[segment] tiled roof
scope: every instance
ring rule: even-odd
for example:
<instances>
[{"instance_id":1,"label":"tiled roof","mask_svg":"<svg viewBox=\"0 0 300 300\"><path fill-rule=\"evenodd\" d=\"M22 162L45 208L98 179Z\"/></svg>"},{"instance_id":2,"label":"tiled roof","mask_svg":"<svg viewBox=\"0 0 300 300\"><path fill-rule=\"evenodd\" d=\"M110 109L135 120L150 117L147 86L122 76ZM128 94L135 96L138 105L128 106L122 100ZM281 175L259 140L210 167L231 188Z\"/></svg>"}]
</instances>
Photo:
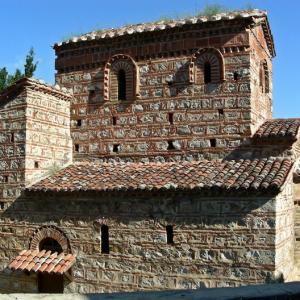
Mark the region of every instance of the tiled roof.
<instances>
[{"instance_id":1,"label":"tiled roof","mask_svg":"<svg viewBox=\"0 0 300 300\"><path fill-rule=\"evenodd\" d=\"M52 86L52 85L46 83L42 80L40 80L32 78L28 78L24 77L17 81L13 84L0 93L0 100L5 100L9 98L10 94L14 92L17 89L24 87L30 87L34 89L35 90L40 90L46 93L54 95L59 98L66 100L69 100L73 98L72 94L72 90L64 87L61 87L57 84Z\"/></svg>"},{"instance_id":2,"label":"tiled roof","mask_svg":"<svg viewBox=\"0 0 300 300\"><path fill-rule=\"evenodd\" d=\"M220 13L210 16L196 16L188 18L180 19L169 20L165 20L154 22L144 23L125 26L119 28L115 28L100 30L95 31L84 34L80 36L76 36L72 38L62 42L54 44L54 48L56 48L67 44L99 39L112 38L125 35L131 35L137 33L150 32L155 31L159 31L176 27L176 28L181 27L185 25L218 21L224 20L223 21L236 19L249 18L265 18L265 21L262 22L263 29L271 54L275 57L275 52L274 48L273 39L268 22L266 17L267 15L266 11L256 9L252 10L247 10L235 11Z\"/></svg>"},{"instance_id":3,"label":"tiled roof","mask_svg":"<svg viewBox=\"0 0 300 300\"><path fill-rule=\"evenodd\" d=\"M61 253L62 254L57 254L57 252L52 253L51 251L41 250L43 251L35 250L24 250L10 263L9 268L15 270L38 272L50 273L63 274L74 264L76 259L74 255Z\"/></svg>"},{"instance_id":4,"label":"tiled roof","mask_svg":"<svg viewBox=\"0 0 300 300\"><path fill-rule=\"evenodd\" d=\"M273 120L268 120L261 125L257 131L254 136L254 138L280 138L285 137L289 138L296 139L299 131L300 121L300 119L271 119Z\"/></svg>"},{"instance_id":5,"label":"tiled roof","mask_svg":"<svg viewBox=\"0 0 300 300\"><path fill-rule=\"evenodd\" d=\"M151 163L121 163L115 164L111 163L77 162L61 170L53 176L45 179L27 188L27 190L40 191L95 191L160 190L181 189L185 190L200 189L211 189L215 188L228 190L247 189L263 190L272 189L279 189L283 184L292 166L293 162L287 159L271 158L264 159L229 161L203 161L181 162Z\"/></svg>"}]
</instances>

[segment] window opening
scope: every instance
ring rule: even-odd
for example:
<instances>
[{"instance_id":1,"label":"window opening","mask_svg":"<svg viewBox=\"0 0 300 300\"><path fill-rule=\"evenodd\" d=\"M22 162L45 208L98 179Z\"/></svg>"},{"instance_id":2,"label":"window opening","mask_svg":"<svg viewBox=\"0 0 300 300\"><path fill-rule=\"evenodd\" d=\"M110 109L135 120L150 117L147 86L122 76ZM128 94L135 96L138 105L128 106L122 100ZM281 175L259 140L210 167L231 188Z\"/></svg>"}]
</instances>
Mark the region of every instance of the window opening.
<instances>
[{"instance_id":1,"label":"window opening","mask_svg":"<svg viewBox=\"0 0 300 300\"><path fill-rule=\"evenodd\" d=\"M216 147L216 139L210 139L210 143L211 147Z\"/></svg>"},{"instance_id":2,"label":"window opening","mask_svg":"<svg viewBox=\"0 0 300 300\"><path fill-rule=\"evenodd\" d=\"M102 225L101 228L101 252L104 254L109 254L109 235L108 226L106 225Z\"/></svg>"},{"instance_id":3,"label":"window opening","mask_svg":"<svg viewBox=\"0 0 300 300\"><path fill-rule=\"evenodd\" d=\"M239 76L238 72L234 72L233 76L235 81L239 80Z\"/></svg>"},{"instance_id":4,"label":"window opening","mask_svg":"<svg viewBox=\"0 0 300 300\"><path fill-rule=\"evenodd\" d=\"M173 113L169 113L168 116L169 122L172 126L173 124L173 120L174 122L173 117Z\"/></svg>"},{"instance_id":5,"label":"window opening","mask_svg":"<svg viewBox=\"0 0 300 300\"><path fill-rule=\"evenodd\" d=\"M211 82L211 64L208 62L207 61L204 65L204 83L206 84Z\"/></svg>"},{"instance_id":6,"label":"window opening","mask_svg":"<svg viewBox=\"0 0 300 300\"><path fill-rule=\"evenodd\" d=\"M174 237L173 226L171 225L167 225L166 228L167 240L167 244L173 244L174 242Z\"/></svg>"},{"instance_id":7,"label":"window opening","mask_svg":"<svg viewBox=\"0 0 300 300\"><path fill-rule=\"evenodd\" d=\"M168 141L168 146L167 150L175 150L175 148L173 144L173 141Z\"/></svg>"},{"instance_id":8,"label":"window opening","mask_svg":"<svg viewBox=\"0 0 300 300\"><path fill-rule=\"evenodd\" d=\"M118 100L126 100L126 74L124 70L122 68L118 73Z\"/></svg>"},{"instance_id":9,"label":"window opening","mask_svg":"<svg viewBox=\"0 0 300 300\"><path fill-rule=\"evenodd\" d=\"M57 252L59 254L63 252L63 250L61 246L55 239L47 237L48 238L43 239L39 244L39 248L40 252L42 250L51 251L52 253Z\"/></svg>"},{"instance_id":10,"label":"window opening","mask_svg":"<svg viewBox=\"0 0 300 300\"><path fill-rule=\"evenodd\" d=\"M121 145L117 144L114 144L113 147L113 152L117 153L118 151L119 153L119 146Z\"/></svg>"}]
</instances>

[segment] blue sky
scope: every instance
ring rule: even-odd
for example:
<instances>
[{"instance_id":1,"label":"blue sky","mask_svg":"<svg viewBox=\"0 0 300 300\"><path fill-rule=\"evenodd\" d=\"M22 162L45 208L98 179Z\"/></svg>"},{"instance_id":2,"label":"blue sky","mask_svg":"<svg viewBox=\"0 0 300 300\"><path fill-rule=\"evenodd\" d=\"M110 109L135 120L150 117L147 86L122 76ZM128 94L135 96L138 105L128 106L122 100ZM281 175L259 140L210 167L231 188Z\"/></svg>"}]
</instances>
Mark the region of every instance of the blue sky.
<instances>
[{"instance_id":1,"label":"blue sky","mask_svg":"<svg viewBox=\"0 0 300 300\"><path fill-rule=\"evenodd\" d=\"M213 1L203 0L83 0L1 0L0 26L1 32L0 67L6 66L12 73L16 67L22 68L25 57L30 47L34 47L39 64L35 77L43 79L50 83L54 83L54 52L50 46L56 42L68 37L100 28L110 28L132 23L151 21L164 16L170 17L185 14L195 14L207 4L220 4L230 8L239 9L249 5L258 8L267 10L275 42L277 55L273 62L273 83L274 117L300 117L300 77L298 73L300 69L300 41L299 34L300 0L226 0Z\"/></svg>"}]
</instances>

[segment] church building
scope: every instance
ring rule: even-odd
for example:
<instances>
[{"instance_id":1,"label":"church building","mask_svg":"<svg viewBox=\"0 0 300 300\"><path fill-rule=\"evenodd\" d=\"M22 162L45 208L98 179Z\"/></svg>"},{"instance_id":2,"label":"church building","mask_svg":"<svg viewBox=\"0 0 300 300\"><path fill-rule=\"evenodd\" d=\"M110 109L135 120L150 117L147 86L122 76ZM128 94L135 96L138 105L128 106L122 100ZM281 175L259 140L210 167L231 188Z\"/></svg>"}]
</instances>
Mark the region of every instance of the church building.
<instances>
[{"instance_id":1,"label":"church building","mask_svg":"<svg viewBox=\"0 0 300 300\"><path fill-rule=\"evenodd\" d=\"M174 20L165 20L91 32L54 45L56 74L54 87L34 78L22 78L0 94L0 293L83 293L226 287L297 280L299 275L300 247L300 198L299 135L300 119L272 119L272 61L276 53L266 11L248 10Z\"/></svg>"}]
</instances>

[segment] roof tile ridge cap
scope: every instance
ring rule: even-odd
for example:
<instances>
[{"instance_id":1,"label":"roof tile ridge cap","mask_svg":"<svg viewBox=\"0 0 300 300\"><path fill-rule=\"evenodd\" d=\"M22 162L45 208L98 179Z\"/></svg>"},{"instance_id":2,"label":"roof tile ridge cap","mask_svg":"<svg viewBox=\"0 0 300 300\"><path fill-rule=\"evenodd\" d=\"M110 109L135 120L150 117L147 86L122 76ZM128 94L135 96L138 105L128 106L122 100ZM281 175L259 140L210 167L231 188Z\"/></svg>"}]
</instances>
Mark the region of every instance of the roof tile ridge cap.
<instances>
[{"instance_id":1,"label":"roof tile ridge cap","mask_svg":"<svg viewBox=\"0 0 300 300\"><path fill-rule=\"evenodd\" d=\"M258 9L253 9L249 10L236 10L221 12L216 14L210 15L205 14L201 15L200 14L184 18L172 18L169 20L153 21L142 23L138 23L122 26L115 28L105 28L88 32L83 34L72 37L64 41L54 43L53 47L58 46L62 46L63 44L67 44L71 42L76 42L81 40L89 36L94 35L98 37L106 33L112 32L116 33L119 31L125 31L131 29L135 29L141 26L145 28L150 26L161 25L166 25L174 23L177 23L177 25L184 25L188 21L190 21L196 18L198 20L203 20L204 17L209 21L214 21L219 19L215 17L224 17L228 16L239 17L249 17L254 16L260 17L267 16L267 11ZM242 15L245 14L245 16Z\"/></svg>"},{"instance_id":2,"label":"roof tile ridge cap","mask_svg":"<svg viewBox=\"0 0 300 300\"><path fill-rule=\"evenodd\" d=\"M73 92L72 89L68 89L62 86L57 83L53 84L47 83L46 81L32 77L24 77L23 80L27 79L26 80L26 81L34 85L36 85L51 89L52 90L55 92L67 94L65 95L69 96L73 96Z\"/></svg>"},{"instance_id":3,"label":"roof tile ridge cap","mask_svg":"<svg viewBox=\"0 0 300 300\"><path fill-rule=\"evenodd\" d=\"M275 186L281 189L281 188L284 184L288 176L293 169L293 163L289 163L292 161L289 161L288 167L287 164L288 160L283 159L279 160L275 159L273 163L273 165L277 163L280 163L280 165L277 170L269 184L271 185L269 186ZM288 170L284 170L287 166Z\"/></svg>"}]
</instances>

